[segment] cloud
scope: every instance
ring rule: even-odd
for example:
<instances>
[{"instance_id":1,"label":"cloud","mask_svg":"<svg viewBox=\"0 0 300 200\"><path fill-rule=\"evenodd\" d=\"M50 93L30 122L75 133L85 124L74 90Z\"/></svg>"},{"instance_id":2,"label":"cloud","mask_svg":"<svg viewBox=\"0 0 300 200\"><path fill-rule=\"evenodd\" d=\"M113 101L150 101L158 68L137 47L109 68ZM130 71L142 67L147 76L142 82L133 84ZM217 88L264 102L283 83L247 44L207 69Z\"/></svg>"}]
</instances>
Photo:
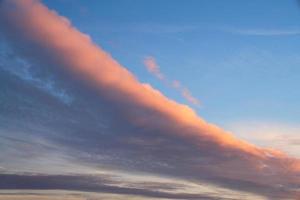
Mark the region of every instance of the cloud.
<instances>
[{"instance_id":1,"label":"cloud","mask_svg":"<svg viewBox=\"0 0 300 200\"><path fill-rule=\"evenodd\" d=\"M70 193L71 191L86 192L81 194L90 198L92 198L93 194L89 192L97 192L97 194L113 194L121 195L122 199L123 199L130 195L131 199L135 197L139 197L142 199L155 198L162 199L160 198L173 199L198 199L196 200L203 199L207 200L212 199L230 199L234 200L241 199L263 199L263 197L254 194L237 192L233 190L228 190L217 187L209 186L204 186L182 182L175 180L161 179L154 182L148 182L143 179L132 184L130 180L122 180L122 177L105 175L82 175L78 174L74 175L48 175L38 174L34 175L30 174L0 174L0 188L5 189L13 189L16 191L23 191L23 197L26 197L26 192L23 190L30 189L32 195L33 191L44 190L48 190L44 194L52 195L49 191L56 190L56 195L62 194L61 195ZM16 195L19 193L15 192L10 195ZM62 192L57 193L57 189ZM224 197L219 197L221 193ZM0 191L0 200L2 195Z\"/></svg>"},{"instance_id":2,"label":"cloud","mask_svg":"<svg viewBox=\"0 0 300 200\"><path fill-rule=\"evenodd\" d=\"M235 34L247 35L252 36L289 36L298 35L300 34L300 30L299 28L289 29L240 29L234 28L236 29L227 29L224 31L229 32Z\"/></svg>"},{"instance_id":3,"label":"cloud","mask_svg":"<svg viewBox=\"0 0 300 200\"><path fill-rule=\"evenodd\" d=\"M192 95L188 89L182 85L179 81L175 80L172 83L172 87L180 91L181 95L189 102L195 105L200 105L200 101L193 96Z\"/></svg>"},{"instance_id":4,"label":"cloud","mask_svg":"<svg viewBox=\"0 0 300 200\"><path fill-rule=\"evenodd\" d=\"M194 97L192 95L189 90L185 87L177 80L169 81L166 77L160 70L160 68L157 63L154 57L149 56L144 59L144 64L149 72L155 76L155 77L164 82L168 85L180 92L180 93L188 102L193 104L194 105L200 105L200 101Z\"/></svg>"},{"instance_id":5,"label":"cloud","mask_svg":"<svg viewBox=\"0 0 300 200\"><path fill-rule=\"evenodd\" d=\"M46 81L34 76L30 73L30 68L32 68L28 62L17 57L14 58L9 56L13 56L13 55L10 51L8 56L6 51L4 55L4 52L0 52L0 57L1 69L5 70L14 75L17 76L28 83L46 92L57 98L66 104L70 104L72 102L72 98L64 91L57 88L54 82L50 77ZM13 59L15 63L12 62ZM3 42L5 41L0 41Z\"/></svg>"},{"instance_id":6,"label":"cloud","mask_svg":"<svg viewBox=\"0 0 300 200\"><path fill-rule=\"evenodd\" d=\"M293 156L298 157L300 156L299 151L300 138L299 137L300 127L295 124L287 124L276 122L268 122L259 121L255 122L251 121L245 122L239 122L231 124L227 128L232 131L236 133L239 137L256 144L266 147L272 147L285 152Z\"/></svg>"},{"instance_id":7,"label":"cloud","mask_svg":"<svg viewBox=\"0 0 300 200\"><path fill-rule=\"evenodd\" d=\"M159 67L156 62L156 60L152 57L146 57L144 61L144 63L148 71L154 75L156 77L161 80L164 80L165 78L163 74L161 72Z\"/></svg>"},{"instance_id":8,"label":"cloud","mask_svg":"<svg viewBox=\"0 0 300 200\"><path fill-rule=\"evenodd\" d=\"M39 141L46 141L57 148L50 150L38 142L31 144L13 145L12 140L3 140L0 163L4 168L19 171L26 169L39 170L49 173L54 165L66 171L68 165L60 166L55 159L59 154L59 163L78 163L94 169L100 167L114 168L137 172L151 173L184 178L191 181L204 181L229 188L236 188L273 197L282 193L293 193L293 188L298 188L299 180L299 161L274 150L261 148L239 139L218 127L203 120L189 107L169 99L149 84L139 82L137 78L92 41L87 35L81 33L71 25L69 20L52 11L36 0L3 0L0 5L0 30L13 49L13 53L31 63L31 74L40 80L46 80L49 76L58 87L67 90L73 100L71 104L64 104L48 92L43 92L40 87L35 87L29 82L4 70L0 72L1 88L1 123L1 134L8 134L12 137L27 140L34 138ZM257 189L268 188L268 192ZM183 88L177 82L176 87Z\"/></svg>"}]
</instances>

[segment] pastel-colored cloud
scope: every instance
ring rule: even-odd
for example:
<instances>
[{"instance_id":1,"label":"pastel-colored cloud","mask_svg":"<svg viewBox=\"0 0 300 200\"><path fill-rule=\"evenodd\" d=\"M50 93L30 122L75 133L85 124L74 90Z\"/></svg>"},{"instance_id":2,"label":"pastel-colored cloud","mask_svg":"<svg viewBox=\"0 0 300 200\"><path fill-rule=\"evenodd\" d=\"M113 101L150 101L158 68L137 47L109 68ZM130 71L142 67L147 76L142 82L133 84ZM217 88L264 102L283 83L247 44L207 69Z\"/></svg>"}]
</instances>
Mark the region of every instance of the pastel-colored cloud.
<instances>
[{"instance_id":1,"label":"pastel-colored cloud","mask_svg":"<svg viewBox=\"0 0 300 200\"><path fill-rule=\"evenodd\" d=\"M177 90L182 96L184 98L190 103L191 103L194 105L200 105L200 101L193 96L192 95L190 91L185 87L177 80L170 81L160 70L160 68L156 61L154 57L149 56L144 59L144 63L148 71L155 76L155 77L164 82L171 87Z\"/></svg>"},{"instance_id":2,"label":"pastel-colored cloud","mask_svg":"<svg viewBox=\"0 0 300 200\"><path fill-rule=\"evenodd\" d=\"M147 84L142 84L126 69L118 63L99 47L93 43L88 36L81 33L70 24L69 20L63 17L57 15L54 11L50 11L38 1L3 1L1 8L1 23L5 31L10 33L17 41L25 41L38 50L41 54L45 54L49 58L44 57L45 61L50 62L54 61L62 68L92 84L107 98L125 108L129 105L134 105L143 112L152 109L160 120L151 122L140 120L141 116L137 115L129 110L128 122L133 123L141 123L148 126L166 129L168 133L177 134L183 137L191 138L195 141L208 140L223 148L235 149L247 153L258 156L264 156L263 150L236 138L232 135L213 125L207 123L197 116L192 109L185 105L179 104L167 98L162 94ZM192 131L186 131L182 133L172 129L169 125L175 123L185 127L190 127ZM159 123L163 119L163 124Z\"/></svg>"},{"instance_id":3,"label":"pastel-colored cloud","mask_svg":"<svg viewBox=\"0 0 300 200\"><path fill-rule=\"evenodd\" d=\"M146 57L144 61L144 63L148 71L159 79L164 80L165 78L163 74L161 72L159 67L156 62L156 60L152 57Z\"/></svg>"},{"instance_id":4,"label":"pastel-colored cloud","mask_svg":"<svg viewBox=\"0 0 300 200\"><path fill-rule=\"evenodd\" d=\"M239 137L256 144L266 147L272 147L285 152L292 156L299 157L300 155L300 139L299 135L300 129L299 125L293 124L288 124L276 122L262 121L252 122L246 121L244 122L238 122L230 124L227 128L231 130L236 133Z\"/></svg>"},{"instance_id":5,"label":"pastel-colored cloud","mask_svg":"<svg viewBox=\"0 0 300 200\"><path fill-rule=\"evenodd\" d=\"M172 82L172 87L175 88L179 91L180 91L181 95L189 102L195 105L200 105L200 101L191 94L191 93L186 87L182 86L182 84L178 81L176 80Z\"/></svg>"}]
</instances>

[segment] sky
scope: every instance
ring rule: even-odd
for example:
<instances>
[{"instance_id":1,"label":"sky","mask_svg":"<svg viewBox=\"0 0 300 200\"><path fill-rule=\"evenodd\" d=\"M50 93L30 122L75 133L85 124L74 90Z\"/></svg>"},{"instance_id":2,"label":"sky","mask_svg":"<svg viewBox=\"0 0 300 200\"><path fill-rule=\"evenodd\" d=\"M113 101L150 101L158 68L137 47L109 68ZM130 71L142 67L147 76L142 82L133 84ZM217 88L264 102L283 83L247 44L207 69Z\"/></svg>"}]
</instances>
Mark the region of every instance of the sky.
<instances>
[{"instance_id":1,"label":"sky","mask_svg":"<svg viewBox=\"0 0 300 200\"><path fill-rule=\"evenodd\" d=\"M243 133L252 127L253 123L263 126L271 126L279 132L282 126L299 129L299 94L297 86L299 81L299 60L298 56L300 27L299 22L300 15L298 2L293 0L283 1L250 1L242 2L230 0L225 2L219 1L192 0L187 3L176 1L97 1L88 4L81 1L63 1L50 0L44 2L50 7L68 17L77 28L91 36L94 42L99 44L115 58L138 77L140 81L149 83L169 97L181 103L188 104L208 121L221 126L227 130L235 132L243 137ZM162 72L171 82L178 80L201 105L196 106L184 98L182 94L167 83L158 81L156 77L150 76L143 64L146 57L153 57ZM264 145L273 145L268 143Z\"/></svg>"},{"instance_id":2,"label":"sky","mask_svg":"<svg viewBox=\"0 0 300 200\"><path fill-rule=\"evenodd\" d=\"M300 199L300 165L299 86L300 61L298 57L300 38L300 3L294 0L280 1L244 1L232 0L226 1L196 0L184 1L108 0L75 1L67 0L0 0L0 199L113 199Z\"/></svg>"}]
</instances>

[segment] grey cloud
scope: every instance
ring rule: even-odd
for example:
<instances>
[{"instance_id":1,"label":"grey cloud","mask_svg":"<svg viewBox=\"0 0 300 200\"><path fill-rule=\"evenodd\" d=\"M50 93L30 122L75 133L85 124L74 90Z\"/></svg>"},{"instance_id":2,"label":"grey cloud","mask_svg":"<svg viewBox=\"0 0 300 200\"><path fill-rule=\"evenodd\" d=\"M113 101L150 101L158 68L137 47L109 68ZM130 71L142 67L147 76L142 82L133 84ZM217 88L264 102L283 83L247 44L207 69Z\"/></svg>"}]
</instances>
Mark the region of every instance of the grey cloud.
<instances>
[{"instance_id":1,"label":"grey cloud","mask_svg":"<svg viewBox=\"0 0 300 200\"><path fill-rule=\"evenodd\" d=\"M157 198L178 199L217 199L214 197L210 197L210 195L201 194L185 193L176 193L160 192L152 188L145 184L141 187L126 187L118 186L118 182L113 181L109 177L93 176L66 175L22 175L0 174L0 189L15 189L46 190L68 190L81 191L92 192L109 193L116 194L137 195L147 197ZM172 183L170 183L169 187L163 186L167 189L172 189ZM155 183L158 187L161 183ZM226 199L224 198L217 198L220 199Z\"/></svg>"},{"instance_id":2,"label":"grey cloud","mask_svg":"<svg viewBox=\"0 0 300 200\"><path fill-rule=\"evenodd\" d=\"M0 50L0 68L12 74L13 75L17 76L28 83L46 92L59 99L63 102L67 104L69 104L72 102L72 98L66 93L66 91L59 89L56 87L54 81L49 78L47 80L36 77L30 71L31 68L33 68L29 63L22 59L15 56L15 54L8 52L4 50Z\"/></svg>"},{"instance_id":3,"label":"grey cloud","mask_svg":"<svg viewBox=\"0 0 300 200\"><path fill-rule=\"evenodd\" d=\"M6 76L6 87L1 86L7 91L4 101L6 106L2 108L1 115L6 117L0 119L5 126L1 127L1 146L7 151L2 151L0 165L5 167L4 171L19 166L18 171L29 169L39 172L50 173L47 167L56 169L56 165L61 165L74 159L79 164L89 166L95 169L99 167L105 167L136 172L145 172L157 174L165 174L176 177L180 177L195 182L204 181L226 187L257 193L268 196L274 195L279 196L278 188L258 184L254 182L246 182L236 179L229 179L215 173L214 167L229 161L215 149L211 149L208 144L200 149L177 137L163 134L158 130L154 131L139 127L134 127L124 123L124 119L109 112L105 108L108 104L102 101L91 91L85 90L84 96L72 94L75 100L72 106L64 104L49 95L35 88L31 85L19 84L22 79L11 76ZM45 161L37 158L43 155L47 157L51 153L67 154L66 161L58 159L59 163L54 160ZM155 189L160 184L150 183L145 183L144 187ZM62 171L50 172L55 173L68 172L72 166L66 164L66 169L57 168ZM32 141L33 138L40 138L52 145ZM47 162L43 166L38 162ZM234 158L227 157L232 162ZM9 153L9 148L14 151ZM42 166L45 171L40 171ZM73 165L73 167L79 168L79 166ZM12 112L11 107L16 112ZM104 121L102 116L106 116ZM282 192L285 196L287 192Z\"/></svg>"}]
</instances>

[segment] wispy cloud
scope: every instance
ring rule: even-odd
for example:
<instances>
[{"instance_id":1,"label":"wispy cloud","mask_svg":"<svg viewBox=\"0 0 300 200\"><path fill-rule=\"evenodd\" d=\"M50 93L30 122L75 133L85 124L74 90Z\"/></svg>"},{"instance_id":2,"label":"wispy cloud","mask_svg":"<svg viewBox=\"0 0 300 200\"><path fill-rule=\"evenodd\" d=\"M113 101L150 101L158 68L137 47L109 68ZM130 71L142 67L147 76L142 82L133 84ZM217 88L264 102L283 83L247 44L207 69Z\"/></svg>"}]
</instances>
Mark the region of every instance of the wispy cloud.
<instances>
[{"instance_id":1,"label":"wispy cloud","mask_svg":"<svg viewBox=\"0 0 300 200\"><path fill-rule=\"evenodd\" d=\"M240 35L257 36L291 36L300 34L300 27L295 26L289 27L272 27L268 28L262 27L251 27L229 26L231 25L225 26L215 25L202 23L186 25L159 24L125 24L121 25L105 24L104 22L102 27L93 26L92 28L88 28L88 30L92 29L96 29L100 31L106 32L133 33L140 33L160 35L172 35L188 33L197 33L203 31L213 31L222 32Z\"/></svg>"},{"instance_id":2,"label":"wispy cloud","mask_svg":"<svg viewBox=\"0 0 300 200\"><path fill-rule=\"evenodd\" d=\"M72 101L72 96L68 95L66 91L59 89L56 85L54 80L49 77L45 80L33 75L34 74L30 73L30 69L33 68L30 63L20 58L14 56L10 56L2 51L0 51L0 69L7 71L11 74L18 77L24 81L50 94L61 101L66 104L70 104ZM12 51L8 54L13 55ZM5 41L0 41L0 42L4 42Z\"/></svg>"},{"instance_id":3,"label":"wispy cloud","mask_svg":"<svg viewBox=\"0 0 300 200\"><path fill-rule=\"evenodd\" d=\"M245 35L254 36L287 36L300 35L300 28L282 29L271 29L273 28L267 29L261 29L257 28L249 29L233 28L229 28L227 29L223 29L223 31L235 34Z\"/></svg>"},{"instance_id":4,"label":"wispy cloud","mask_svg":"<svg viewBox=\"0 0 300 200\"><path fill-rule=\"evenodd\" d=\"M190 91L177 80L169 80L160 70L160 68L158 64L157 63L155 58L151 56L147 56L144 60L144 64L149 72L155 76L157 78L165 83L169 86L177 90L182 96L185 99L190 103L198 106L200 105L200 101L192 95Z\"/></svg>"},{"instance_id":5,"label":"wispy cloud","mask_svg":"<svg viewBox=\"0 0 300 200\"><path fill-rule=\"evenodd\" d=\"M166 80L165 76L164 76L160 70L160 68L157 64L155 58L149 56L144 59L144 63L148 71L152 74L157 78L161 80Z\"/></svg>"},{"instance_id":6,"label":"wispy cloud","mask_svg":"<svg viewBox=\"0 0 300 200\"><path fill-rule=\"evenodd\" d=\"M32 196L36 191L36 195L40 194L41 197L46 195L54 197L61 197L65 192L65 195L73 191L86 193L82 195L90 199L97 199L104 195L112 194L119 195L121 199L127 198L132 199L136 197L141 197L138 199L159 199L163 198L170 199L178 199L195 200L204 199L208 200L219 199L229 199L233 200L244 199L263 199L265 197L249 193L226 189L210 184L197 184L184 181L167 178L162 178L133 175L128 175L124 177L118 175L106 174L86 175L82 174L64 175L29 174L0 174L0 188L13 189L16 191L15 192L10 193L10 197L16 196L22 194L26 198L26 191L23 189L30 189ZM38 190L47 190L49 193L37 193ZM60 190L60 192L56 191L55 196L49 192L52 190ZM98 192L93 194L87 192ZM0 190L0 200L2 195Z\"/></svg>"},{"instance_id":7,"label":"wispy cloud","mask_svg":"<svg viewBox=\"0 0 300 200\"><path fill-rule=\"evenodd\" d=\"M293 156L300 157L300 138L299 134L300 130L300 126L293 124L287 124L275 122L265 122L261 121L257 122L252 122L248 121L246 122L240 122L234 123L228 126L228 130L229 129L236 133L240 137L252 142L258 145L268 147L272 147L288 153Z\"/></svg>"}]
</instances>

